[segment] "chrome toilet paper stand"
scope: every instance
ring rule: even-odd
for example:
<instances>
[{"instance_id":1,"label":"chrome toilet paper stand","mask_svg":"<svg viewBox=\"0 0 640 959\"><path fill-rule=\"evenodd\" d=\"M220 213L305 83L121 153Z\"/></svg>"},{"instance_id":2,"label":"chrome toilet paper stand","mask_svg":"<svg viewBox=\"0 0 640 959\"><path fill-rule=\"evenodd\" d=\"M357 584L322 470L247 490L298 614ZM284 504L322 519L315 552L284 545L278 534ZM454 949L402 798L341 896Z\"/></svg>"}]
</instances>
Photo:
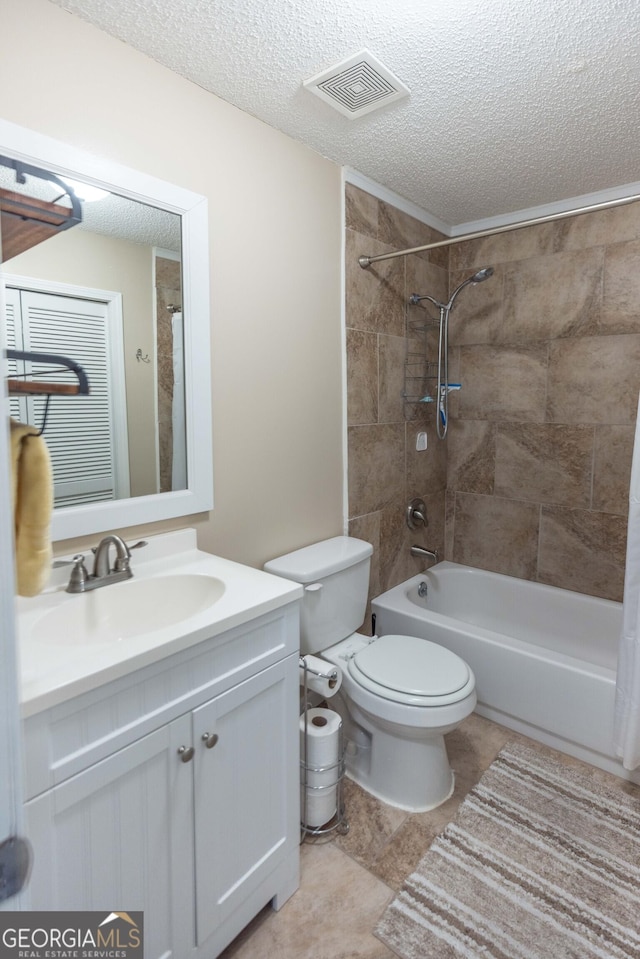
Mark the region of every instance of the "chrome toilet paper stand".
<instances>
[{"instance_id":1,"label":"chrome toilet paper stand","mask_svg":"<svg viewBox=\"0 0 640 959\"><path fill-rule=\"evenodd\" d=\"M345 836L350 829L346 817L343 796L343 783L345 772L343 726L342 718L340 718L338 740L338 760L327 766L318 766L308 762L308 676L310 674L323 678L327 676L308 665L303 655L299 660L299 666L303 673L303 696L304 730L300 762L300 783L302 787L301 816L301 843L308 839L331 838L334 831ZM310 794L321 795L334 787L336 791L336 812L328 822L318 827L309 826L306 821L308 798ZM322 786L314 786L309 784L309 773L318 773L331 772L335 771L335 780ZM338 673L335 669L329 675L330 685L338 682Z\"/></svg>"}]
</instances>

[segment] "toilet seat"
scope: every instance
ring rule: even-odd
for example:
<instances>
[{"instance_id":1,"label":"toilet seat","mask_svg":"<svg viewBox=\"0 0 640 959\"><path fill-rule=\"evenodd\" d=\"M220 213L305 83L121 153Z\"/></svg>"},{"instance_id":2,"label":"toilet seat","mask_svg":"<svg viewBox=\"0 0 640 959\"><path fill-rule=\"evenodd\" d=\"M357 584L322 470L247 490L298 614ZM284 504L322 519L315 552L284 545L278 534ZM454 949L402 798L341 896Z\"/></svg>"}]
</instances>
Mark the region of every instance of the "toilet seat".
<instances>
[{"instance_id":1,"label":"toilet seat","mask_svg":"<svg viewBox=\"0 0 640 959\"><path fill-rule=\"evenodd\" d=\"M410 705L432 707L448 705L462 700L474 689L475 680L467 664L459 657L448 649L417 637L397 635L387 635L374 640L348 660L348 672L358 684L381 697Z\"/></svg>"}]
</instances>

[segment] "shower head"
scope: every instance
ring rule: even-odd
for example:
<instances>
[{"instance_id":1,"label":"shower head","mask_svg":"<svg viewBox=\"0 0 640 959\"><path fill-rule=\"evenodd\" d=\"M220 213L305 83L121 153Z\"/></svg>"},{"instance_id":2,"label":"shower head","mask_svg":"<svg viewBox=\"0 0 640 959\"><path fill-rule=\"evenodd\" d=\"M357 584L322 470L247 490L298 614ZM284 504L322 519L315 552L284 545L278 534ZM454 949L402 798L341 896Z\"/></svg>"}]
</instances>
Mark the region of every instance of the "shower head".
<instances>
[{"instance_id":1,"label":"shower head","mask_svg":"<svg viewBox=\"0 0 640 959\"><path fill-rule=\"evenodd\" d=\"M480 283L489 278L493 275L494 271L493 267L487 267L478 271L473 275L464 280L454 291L448 303L444 304L440 302L428 295L424 295L412 294L409 298L409 304L414 305L425 299L430 301L440 309L448 312L452 307L454 301L460 291L467 285Z\"/></svg>"},{"instance_id":2,"label":"shower head","mask_svg":"<svg viewBox=\"0 0 640 959\"><path fill-rule=\"evenodd\" d=\"M462 289L469 284L475 285L493 276L494 270L491 266L480 270L462 282L454 291L445 309L451 309L455 299Z\"/></svg>"},{"instance_id":3,"label":"shower head","mask_svg":"<svg viewBox=\"0 0 640 959\"><path fill-rule=\"evenodd\" d=\"M475 274L471 278L471 282L475 284L483 281L491 277L494 273L494 267L488 267L480 270Z\"/></svg>"}]
</instances>

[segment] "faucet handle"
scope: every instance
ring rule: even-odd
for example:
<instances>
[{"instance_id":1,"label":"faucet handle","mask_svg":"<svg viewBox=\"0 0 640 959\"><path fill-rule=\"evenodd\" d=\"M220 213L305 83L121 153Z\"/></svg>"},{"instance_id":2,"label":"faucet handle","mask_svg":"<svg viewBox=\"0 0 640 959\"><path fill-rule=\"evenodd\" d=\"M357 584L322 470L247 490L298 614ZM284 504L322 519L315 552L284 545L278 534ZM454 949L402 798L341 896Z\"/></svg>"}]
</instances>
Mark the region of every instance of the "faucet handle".
<instances>
[{"instance_id":1,"label":"faucet handle","mask_svg":"<svg viewBox=\"0 0 640 959\"><path fill-rule=\"evenodd\" d=\"M406 513L406 521L409 529L414 530L421 526L428 527L427 512L425 502L419 498L414 498L408 505Z\"/></svg>"},{"instance_id":2,"label":"faucet handle","mask_svg":"<svg viewBox=\"0 0 640 959\"><path fill-rule=\"evenodd\" d=\"M125 548L125 555L123 556L117 555L114 563L114 571L121 571L129 569L129 564L132 550L141 548L147 545L147 541L142 540L130 546L123 540L121 541Z\"/></svg>"},{"instance_id":3,"label":"faucet handle","mask_svg":"<svg viewBox=\"0 0 640 959\"><path fill-rule=\"evenodd\" d=\"M84 564L84 554L79 554L73 557L73 568L71 572L69 582L66 591L72 593L84 592L89 575Z\"/></svg>"},{"instance_id":4,"label":"faucet handle","mask_svg":"<svg viewBox=\"0 0 640 959\"><path fill-rule=\"evenodd\" d=\"M147 546L148 542L144 540L141 540L134 544L130 546L123 540L122 541L128 553L130 554L131 550L141 548ZM94 554L98 551L98 546L91 547L91 552ZM65 565L70 564L68 562L60 565Z\"/></svg>"}]
</instances>

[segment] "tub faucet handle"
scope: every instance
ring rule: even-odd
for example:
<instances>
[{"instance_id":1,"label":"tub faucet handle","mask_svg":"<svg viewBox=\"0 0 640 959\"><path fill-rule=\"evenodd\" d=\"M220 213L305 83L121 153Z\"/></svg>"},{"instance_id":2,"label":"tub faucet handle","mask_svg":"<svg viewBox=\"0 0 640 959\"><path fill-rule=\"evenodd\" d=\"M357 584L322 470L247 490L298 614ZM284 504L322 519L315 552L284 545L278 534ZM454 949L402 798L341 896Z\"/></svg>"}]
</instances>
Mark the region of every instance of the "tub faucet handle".
<instances>
[{"instance_id":1,"label":"tub faucet handle","mask_svg":"<svg viewBox=\"0 0 640 959\"><path fill-rule=\"evenodd\" d=\"M414 530L421 526L425 527L428 525L426 505L422 499L418 498L414 498L409 504L407 508L406 520L409 529Z\"/></svg>"}]
</instances>

